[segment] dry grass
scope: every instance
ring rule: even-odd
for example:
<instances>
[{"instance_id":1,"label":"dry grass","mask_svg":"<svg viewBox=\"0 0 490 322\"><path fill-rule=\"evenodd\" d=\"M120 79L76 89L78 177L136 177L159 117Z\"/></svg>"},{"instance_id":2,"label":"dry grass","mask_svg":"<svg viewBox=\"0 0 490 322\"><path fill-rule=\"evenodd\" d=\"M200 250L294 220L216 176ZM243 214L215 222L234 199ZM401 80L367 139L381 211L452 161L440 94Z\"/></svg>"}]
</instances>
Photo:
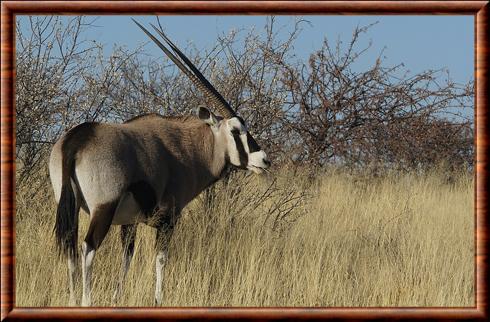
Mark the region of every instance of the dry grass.
<instances>
[{"instance_id":1,"label":"dry grass","mask_svg":"<svg viewBox=\"0 0 490 322\"><path fill-rule=\"evenodd\" d=\"M437 174L420 177L413 175L390 175L381 179L355 177L343 173L329 172L313 182L284 170L275 179L252 176L236 177L227 184L219 183L215 189L220 198L213 200L202 196L188 207L177 227L170 246L170 257L164 273L164 306L474 306L474 256L473 179L467 175L462 175L449 185ZM39 193L33 195L35 184L17 191L16 254L16 305L21 306L64 306L68 304L67 270L65 261L57 259L52 231L54 225L55 207L50 188L45 182ZM133 260L120 306L152 306L154 293L154 230L140 224ZM121 249L118 227L113 227L95 257L93 280L93 304L99 306L110 306L112 293L120 267ZM80 241L84 237L89 216L81 213ZM77 281L77 299L81 298L81 282ZM205 212L205 199L212 206ZM237 189L237 181L243 182L242 189Z\"/></svg>"}]
</instances>

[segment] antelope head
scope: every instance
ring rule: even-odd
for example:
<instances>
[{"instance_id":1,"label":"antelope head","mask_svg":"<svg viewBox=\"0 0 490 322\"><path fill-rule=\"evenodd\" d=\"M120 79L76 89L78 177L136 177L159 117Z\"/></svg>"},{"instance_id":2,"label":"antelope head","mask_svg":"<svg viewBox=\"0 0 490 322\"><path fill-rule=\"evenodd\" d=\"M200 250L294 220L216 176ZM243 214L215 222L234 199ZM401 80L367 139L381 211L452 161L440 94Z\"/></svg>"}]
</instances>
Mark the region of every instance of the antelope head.
<instances>
[{"instance_id":1,"label":"antelope head","mask_svg":"<svg viewBox=\"0 0 490 322\"><path fill-rule=\"evenodd\" d=\"M209 104L215 108L216 114L206 107L197 107L197 116L203 121L210 126L216 139L224 149L224 154L231 165L241 169L246 169L258 174L266 170L271 164L266 154L261 148L249 132L244 120L232 109L230 105L189 59L184 55L162 31L151 24L154 30L160 35L167 45L163 44L145 28L133 19L133 20L160 48L176 65L204 94Z\"/></svg>"}]
</instances>

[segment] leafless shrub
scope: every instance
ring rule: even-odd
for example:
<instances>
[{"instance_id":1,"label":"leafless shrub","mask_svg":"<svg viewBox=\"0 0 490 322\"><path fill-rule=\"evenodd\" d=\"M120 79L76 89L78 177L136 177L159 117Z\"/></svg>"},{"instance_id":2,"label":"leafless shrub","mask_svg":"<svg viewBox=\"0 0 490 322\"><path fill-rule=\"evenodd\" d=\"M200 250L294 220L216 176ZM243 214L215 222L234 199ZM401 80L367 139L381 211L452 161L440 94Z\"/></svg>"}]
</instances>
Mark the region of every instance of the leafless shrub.
<instances>
[{"instance_id":1,"label":"leafless shrub","mask_svg":"<svg viewBox=\"0 0 490 322\"><path fill-rule=\"evenodd\" d=\"M387 169L425 169L445 161L453 166L473 165L473 122L461 112L473 108L473 82L462 85L453 82L444 70L431 70L413 74L406 72L403 65L385 66L382 52L371 67L361 72L356 66L358 59L370 49L370 45L361 48L360 40L371 26L356 28L346 47L339 41L333 45L327 38L320 49L312 53L308 62L298 62L293 50L294 41L301 36L305 21L297 19L280 34L275 18L270 17L263 30L235 30L219 36L212 48L202 51L188 45L185 51L205 75L246 120L250 129L276 165L290 163L315 169L319 166L332 165L364 169L368 167L375 172ZM22 182L46 160L51 145L66 130L83 121L104 121L121 122L138 114L156 112L166 115L190 113L193 108L206 103L202 94L166 59L149 57L142 48L130 50L124 47L115 47L110 55L105 54L101 44L86 39L86 31L95 28L93 22L81 17L32 17L17 24L16 89L18 183Z\"/></svg>"},{"instance_id":2,"label":"leafless shrub","mask_svg":"<svg viewBox=\"0 0 490 322\"><path fill-rule=\"evenodd\" d=\"M403 64L389 67L384 65L382 51L373 66L364 71L358 71L355 66L358 59L369 50L371 44L360 48L359 39L371 26L355 28L351 41L344 50L339 39L334 46L325 38L322 48L311 55L309 62L296 67L285 62L284 86L289 92L289 110L293 111L286 119L299 144L297 159L321 165L329 163L345 164L352 167L360 166L393 167L408 169L431 166L443 160L449 160L456 164L472 164L473 149L472 144L472 121L462 115L463 109L472 109L473 82L462 86L453 82L444 70L429 70L413 75L403 70Z\"/></svg>"},{"instance_id":3,"label":"leafless shrub","mask_svg":"<svg viewBox=\"0 0 490 322\"><path fill-rule=\"evenodd\" d=\"M87 121L96 121L108 119L111 115L112 107L108 99L114 86L119 80L119 70L122 62L131 57L135 53L125 53L124 58L118 59L115 55L105 58L101 44L81 38L88 28L94 28L93 23L81 17L67 18L49 16L27 18L21 21L28 21L29 26L21 25L17 21L16 64L16 155L19 167L18 182L22 183L25 178L40 166L41 162L45 160L51 146L63 132L77 124Z\"/></svg>"},{"instance_id":4,"label":"leafless shrub","mask_svg":"<svg viewBox=\"0 0 490 322\"><path fill-rule=\"evenodd\" d=\"M219 218L229 218L228 224L233 226L237 224L241 225L245 222L260 221L263 227L268 227L273 231L283 231L302 216L307 215L306 206L312 196L307 192L310 187L297 180L295 184L279 182L277 178L266 178L258 179L254 176L237 172L233 172L223 180L207 189L198 199L198 214L206 214L206 220L210 223L210 227L214 227L213 222Z\"/></svg>"}]
</instances>

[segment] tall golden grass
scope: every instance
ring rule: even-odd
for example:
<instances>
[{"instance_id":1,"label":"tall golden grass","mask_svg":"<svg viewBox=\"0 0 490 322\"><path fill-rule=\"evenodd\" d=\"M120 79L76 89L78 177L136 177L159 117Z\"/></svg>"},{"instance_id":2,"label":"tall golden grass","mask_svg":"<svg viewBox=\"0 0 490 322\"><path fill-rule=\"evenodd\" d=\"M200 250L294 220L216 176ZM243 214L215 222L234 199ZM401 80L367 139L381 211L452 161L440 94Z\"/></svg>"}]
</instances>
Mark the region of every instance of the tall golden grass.
<instances>
[{"instance_id":1,"label":"tall golden grass","mask_svg":"<svg viewBox=\"0 0 490 322\"><path fill-rule=\"evenodd\" d=\"M188 206L177 226L170 243L168 263L164 269L163 306L449 306L473 306L475 302L474 291L474 245L473 178L467 174L457 175L450 184L437 172L431 175L399 174L395 173L378 178L352 175L339 171L328 171L314 178L307 178L301 171L283 170L270 177L235 175L227 182L217 183L213 193L203 194ZM67 264L58 258L52 233L56 208L49 183L44 181L17 188L15 293L17 306L68 306ZM139 224L134 256L119 306L154 306L154 229ZM122 254L118 226L113 226L95 257L92 296L93 306L112 306L111 298L120 268ZM88 216L81 212L79 236L81 242L87 229ZM81 298L81 279L77 283L77 299Z\"/></svg>"}]
</instances>

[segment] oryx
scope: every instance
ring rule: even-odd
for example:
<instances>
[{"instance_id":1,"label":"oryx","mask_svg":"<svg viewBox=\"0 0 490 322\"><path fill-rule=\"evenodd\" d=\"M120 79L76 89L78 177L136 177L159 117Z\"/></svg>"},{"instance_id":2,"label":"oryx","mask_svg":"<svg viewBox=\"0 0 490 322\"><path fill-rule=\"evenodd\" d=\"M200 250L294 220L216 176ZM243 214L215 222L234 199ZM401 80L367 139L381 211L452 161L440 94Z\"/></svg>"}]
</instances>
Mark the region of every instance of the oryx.
<instances>
[{"instance_id":1,"label":"oryx","mask_svg":"<svg viewBox=\"0 0 490 322\"><path fill-rule=\"evenodd\" d=\"M54 231L57 244L68 260L70 304L75 305L74 288L74 278L77 253L78 215L81 207L90 215L89 229L82 245L82 269L83 287L82 306L91 306L91 275L94 256L111 225L120 225L124 253L121 274L114 297L118 297L132 258L137 224L144 223L157 229L156 274L155 302L159 305L162 301L162 272L167 256L168 238L183 208L200 193L222 177L230 166L259 173L268 168L270 164L265 153L249 133L244 122L217 91L179 49L162 32L152 25L167 45L163 44L141 25L134 21L192 81L206 96L208 100L216 109L216 114L204 107L197 107L197 116L179 117L165 117L155 114L139 116L122 124L84 123L73 128L63 135L55 144L50 155L49 170L55 197L58 204Z\"/></svg>"}]
</instances>

